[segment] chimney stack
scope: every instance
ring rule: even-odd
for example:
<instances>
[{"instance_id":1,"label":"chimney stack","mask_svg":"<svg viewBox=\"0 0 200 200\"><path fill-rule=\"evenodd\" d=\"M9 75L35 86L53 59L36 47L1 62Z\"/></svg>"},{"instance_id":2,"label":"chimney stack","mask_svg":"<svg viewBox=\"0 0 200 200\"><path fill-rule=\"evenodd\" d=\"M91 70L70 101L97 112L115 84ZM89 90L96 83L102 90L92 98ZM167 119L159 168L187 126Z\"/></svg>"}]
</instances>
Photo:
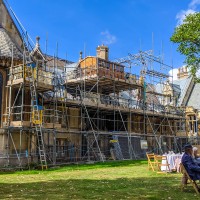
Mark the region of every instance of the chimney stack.
<instances>
[{"instance_id":1,"label":"chimney stack","mask_svg":"<svg viewBox=\"0 0 200 200\"><path fill-rule=\"evenodd\" d=\"M187 78L189 75L188 71L186 66L184 66L180 68L179 67L177 75L178 79Z\"/></svg>"},{"instance_id":2,"label":"chimney stack","mask_svg":"<svg viewBox=\"0 0 200 200\"><path fill-rule=\"evenodd\" d=\"M105 47L104 44L102 46L98 46L96 49L96 52L97 56L96 54L97 57L108 61L109 57L109 49L106 45Z\"/></svg>"}]
</instances>

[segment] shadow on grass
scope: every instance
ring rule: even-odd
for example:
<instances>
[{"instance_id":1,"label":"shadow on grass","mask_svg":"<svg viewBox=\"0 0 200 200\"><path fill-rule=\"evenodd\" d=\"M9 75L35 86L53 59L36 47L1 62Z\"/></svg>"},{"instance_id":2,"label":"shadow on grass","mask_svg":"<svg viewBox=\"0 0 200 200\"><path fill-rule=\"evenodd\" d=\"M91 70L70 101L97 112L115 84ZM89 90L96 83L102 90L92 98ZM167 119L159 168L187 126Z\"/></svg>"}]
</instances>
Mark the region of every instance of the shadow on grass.
<instances>
[{"instance_id":1,"label":"shadow on grass","mask_svg":"<svg viewBox=\"0 0 200 200\"><path fill-rule=\"evenodd\" d=\"M192 199L197 198L195 191L191 188L189 186L186 192L181 192L179 185L181 183L174 176L170 177L159 177L137 178L120 178L112 180L103 179L99 180L87 179L75 179L59 180L45 181L26 183L14 183L4 184L0 183L0 199L30 199L34 200L43 199L96 199L137 199L150 199L154 200L167 199Z\"/></svg>"},{"instance_id":2,"label":"shadow on grass","mask_svg":"<svg viewBox=\"0 0 200 200\"><path fill-rule=\"evenodd\" d=\"M146 164L147 164L147 160L126 160L124 161L111 161L101 162L93 164L70 164L65 166L53 168L49 168L49 169L44 171L38 170L32 170L14 171L0 171L0 175L11 174L35 174L48 173L52 171L56 171L60 172L65 171L82 170L95 169L111 167L121 167L136 166L140 166Z\"/></svg>"}]
</instances>

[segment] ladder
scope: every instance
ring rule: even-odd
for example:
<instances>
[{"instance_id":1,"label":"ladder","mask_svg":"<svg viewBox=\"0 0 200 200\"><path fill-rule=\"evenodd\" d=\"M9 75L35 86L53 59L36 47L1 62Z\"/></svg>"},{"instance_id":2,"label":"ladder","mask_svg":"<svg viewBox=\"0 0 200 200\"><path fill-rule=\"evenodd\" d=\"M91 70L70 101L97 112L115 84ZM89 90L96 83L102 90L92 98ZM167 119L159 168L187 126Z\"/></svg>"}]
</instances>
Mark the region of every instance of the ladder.
<instances>
[{"instance_id":1,"label":"ladder","mask_svg":"<svg viewBox=\"0 0 200 200\"><path fill-rule=\"evenodd\" d=\"M47 162L45 150L43 135L42 130L42 121L38 104L37 94L35 82L34 73L35 64L32 60L29 51L25 49L24 55L25 65L26 67L25 74L29 81L29 85L30 89L32 105L32 112L33 118L32 116L32 121L34 124L38 142L38 146L40 161L42 170L45 169L47 169Z\"/></svg>"}]
</instances>

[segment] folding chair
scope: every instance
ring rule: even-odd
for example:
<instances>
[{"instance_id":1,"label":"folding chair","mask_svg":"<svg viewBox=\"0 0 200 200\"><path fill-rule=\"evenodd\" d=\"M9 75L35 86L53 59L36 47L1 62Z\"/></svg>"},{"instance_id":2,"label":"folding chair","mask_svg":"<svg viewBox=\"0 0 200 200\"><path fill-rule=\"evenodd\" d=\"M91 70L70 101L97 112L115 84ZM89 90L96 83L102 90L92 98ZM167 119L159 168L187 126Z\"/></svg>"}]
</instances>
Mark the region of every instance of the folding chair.
<instances>
[{"instance_id":1,"label":"folding chair","mask_svg":"<svg viewBox=\"0 0 200 200\"><path fill-rule=\"evenodd\" d=\"M182 192L183 190L187 185L187 180L189 180L189 181L192 185L197 194L199 194L199 188L196 182L197 181L192 180L186 170L183 164L181 163L180 165L181 171L183 175L182 179L181 180L181 188Z\"/></svg>"},{"instance_id":2,"label":"folding chair","mask_svg":"<svg viewBox=\"0 0 200 200\"><path fill-rule=\"evenodd\" d=\"M164 173L169 172L170 172L170 166L167 159L167 156L157 155L155 156L155 160L157 168L157 170L160 172L158 173L163 172L163 173L166 172ZM165 167L163 171L162 171L162 167Z\"/></svg>"},{"instance_id":3,"label":"folding chair","mask_svg":"<svg viewBox=\"0 0 200 200\"><path fill-rule=\"evenodd\" d=\"M154 168L156 163L154 157L155 159L155 154L153 153L146 153L146 154L148 161L148 170L152 169L150 170L155 171L155 169Z\"/></svg>"}]
</instances>

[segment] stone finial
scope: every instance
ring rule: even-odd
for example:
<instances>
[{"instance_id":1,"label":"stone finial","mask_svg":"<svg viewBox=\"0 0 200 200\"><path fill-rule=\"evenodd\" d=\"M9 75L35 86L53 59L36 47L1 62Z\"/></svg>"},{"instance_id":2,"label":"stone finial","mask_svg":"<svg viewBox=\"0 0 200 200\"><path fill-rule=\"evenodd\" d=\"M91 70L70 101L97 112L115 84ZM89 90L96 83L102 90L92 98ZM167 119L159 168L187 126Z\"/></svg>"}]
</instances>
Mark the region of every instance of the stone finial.
<instances>
[{"instance_id":1,"label":"stone finial","mask_svg":"<svg viewBox=\"0 0 200 200\"><path fill-rule=\"evenodd\" d=\"M40 37L38 35L36 38L36 47L39 48L40 47L39 40L40 42Z\"/></svg>"},{"instance_id":2,"label":"stone finial","mask_svg":"<svg viewBox=\"0 0 200 200\"><path fill-rule=\"evenodd\" d=\"M83 52L81 50L80 53L79 60L83 60L82 59Z\"/></svg>"}]
</instances>

